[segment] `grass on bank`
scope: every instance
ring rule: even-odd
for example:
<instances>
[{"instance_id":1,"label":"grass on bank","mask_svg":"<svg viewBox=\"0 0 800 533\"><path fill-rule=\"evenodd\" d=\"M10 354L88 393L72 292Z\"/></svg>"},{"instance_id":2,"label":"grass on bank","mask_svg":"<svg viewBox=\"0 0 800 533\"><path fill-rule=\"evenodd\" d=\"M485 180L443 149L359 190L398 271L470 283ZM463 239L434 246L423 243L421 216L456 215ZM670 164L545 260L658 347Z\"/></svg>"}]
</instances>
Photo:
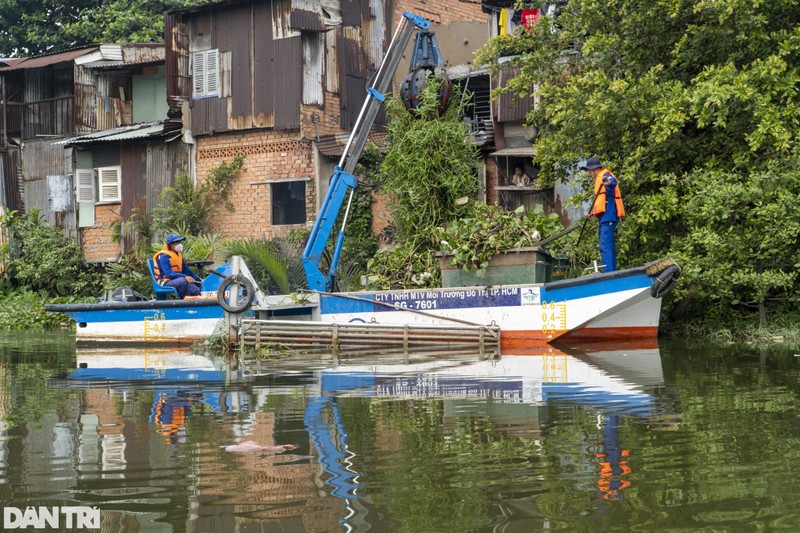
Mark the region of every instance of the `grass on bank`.
<instances>
[{"instance_id":1,"label":"grass on bank","mask_svg":"<svg viewBox=\"0 0 800 533\"><path fill-rule=\"evenodd\" d=\"M759 318L757 313L747 313L734 310L724 316L716 316L705 318L696 318L678 322L670 321L665 324L662 322L662 335L668 338L678 338L683 340L754 346L780 343L788 345L800 346L800 310L788 310L781 312L777 312L769 318L766 326L759 326Z\"/></svg>"}]
</instances>

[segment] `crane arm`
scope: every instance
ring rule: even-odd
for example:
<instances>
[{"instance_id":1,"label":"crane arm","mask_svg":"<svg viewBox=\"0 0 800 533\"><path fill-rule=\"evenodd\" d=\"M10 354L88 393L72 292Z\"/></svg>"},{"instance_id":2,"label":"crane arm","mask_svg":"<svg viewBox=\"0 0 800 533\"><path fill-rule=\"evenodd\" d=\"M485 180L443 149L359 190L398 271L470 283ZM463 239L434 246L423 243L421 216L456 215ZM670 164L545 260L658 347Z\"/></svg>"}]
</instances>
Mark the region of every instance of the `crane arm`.
<instances>
[{"instance_id":1,"label":"crane arm","mask_svg":"<svg viewBox=\"0 0 800 533\"><path fill-rule=\"evenodd\" d=\"M429 21L411 13L405 12L371 85L367 90L367 95L340 160L336 167L324 201L313 227L302 258L309 288L322 292L332 290L345 237L345 228L357 181L353 173L365 145L378 112L405 49L415 28L426 30L431 26ZM335 223L346 197L348 197L347 207L337 240L327 276L320 270L320 263L329 239L333 232Z\"/></svg>"}]
</instances>

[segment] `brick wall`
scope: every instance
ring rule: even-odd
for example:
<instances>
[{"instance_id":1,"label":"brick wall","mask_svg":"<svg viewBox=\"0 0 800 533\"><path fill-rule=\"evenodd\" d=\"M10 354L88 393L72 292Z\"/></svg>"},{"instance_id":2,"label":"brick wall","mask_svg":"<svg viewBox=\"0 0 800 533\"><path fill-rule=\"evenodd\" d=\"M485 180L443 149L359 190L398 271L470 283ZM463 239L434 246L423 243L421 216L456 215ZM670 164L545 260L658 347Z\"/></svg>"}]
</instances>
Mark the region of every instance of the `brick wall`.
<instances>
[{"instance_id":1,"label":"brick wall","mask_svg":"<svg viewBox=\"0 0 800 533\"><path fill-rule=\"evenodd\" d=\"M236 208L232 213L222 206L212 220L213 231L225 237L250 238L270 238L282 235L291 229L306 228L305 224L271 227L270 181L291 178L310 178L306 183L306 219L312 219L315 213L313 200L315 196L314 171L311 142L300 137L297 132L276 132L269 130L255 130L247 132L239 132L197 137L197 182L202 183L212 169L220 165L223 161L229 162L238 155L245 154L244 170L233 182L229 198Z\"/></svg>"},{"instance_id":2,"label":"brick wall","mask_svg":"<svg viewBox=\"0 0 800 533\"><path fill-rule=\"evenodd\" d=\"M340 125L340 99L337 94L329 92L324 92L324 109L313 105L303 105L301 108L301 133L305 138L312 139L319 135L324 135L337 133L343 131ZM315 114L318 118L316 125L312 119Z\"/></svg>"},{"instance_id":3,"label":"brick wall","mask_svg":"<svg viewBox=\"0 0 800 533\"><path fill-rule=\"evenodd\" d=\"M112 241L111 236L111 224L115 221L119 221L120 208L120 204L111 204L109 205L99 205L95 206L95 222L94 226L81 229L82 246L85 259L90 262L103 262L115 260L120 256L120 249L119 244Z\"/></svg>"},{"instance_id":4,"label":"brick wall","mask_svg":"<svg viewBox=\"0 0 800 533\"><path fill-rule=\"evenodd\" d=\"M394 4L393 20L395 24L402 16L402 12L407 11L425 17L434 23L446 25L459 21L479 21L484 23L487 19L487 15L481 11L481 4L479 0L400 0Z\"/></svg>"},{"instance_id":5,"label":"brick wall","mask_svg":"<svg viewBox=\"0 0 800 533\"><path fill-rule=\"evenodd\" d=\"M500 183L499 172L496 161L494 157L485 157L484 160L485 164L486 198L486 204L499 205L499 196L496 188Z\"/></svg>"}]
</instances>

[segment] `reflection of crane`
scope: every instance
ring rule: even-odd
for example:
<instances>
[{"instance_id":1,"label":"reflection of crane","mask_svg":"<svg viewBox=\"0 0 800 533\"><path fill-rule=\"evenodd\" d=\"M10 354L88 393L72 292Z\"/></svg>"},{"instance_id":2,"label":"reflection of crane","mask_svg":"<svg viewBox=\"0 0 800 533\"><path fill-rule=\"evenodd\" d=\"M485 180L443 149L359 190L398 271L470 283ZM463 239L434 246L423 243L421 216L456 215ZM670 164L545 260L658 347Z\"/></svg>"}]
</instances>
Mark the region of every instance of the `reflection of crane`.
<instances>
[{"instance_id":1,"label":"reflection of crane","mask_svg":"<svg viewBox=\"0 0 800 533\"><path fill-rule=\"evenodd\" d=\"M302 256L309 289L320 291L333 290L336 274L345 236L345 229L357 181L353 172L365 145L370 131L401 58L415 28L426 31L430 26L430 22L424 18L405 12L383 59L373 79L372 85L367 90L367 95L339 162L335 169L326 195ZM435 38L431 32L424 31L418 37L411 68L412 81L409 85L410 94L416 94L429 74L414 74L418 71L428 72L441 62ZM320 263L345 198L349 191L349 198L330 264L327 276L320 270ZM416 89L412 79L417 79Z\"/></svg>"},{"instance_id":2,"label":"reflection of crane","mask_svg":"<svg viewBox=\"0 0 800 533\"><path fill-rule=\"evenodd\" d=\"M304 419L307 431L319 455L319 462L325 472L330 476L325 482L332 487L331 494L343 500L347 515L340 521L348 530L365 531L369 528L365 520L367 510L358 499L358 475L352 468L351 458L356 455L348 449L347 436L341 418L341 414L336 399L331 396L309 398Z\"/></svg>"}]
</instances>

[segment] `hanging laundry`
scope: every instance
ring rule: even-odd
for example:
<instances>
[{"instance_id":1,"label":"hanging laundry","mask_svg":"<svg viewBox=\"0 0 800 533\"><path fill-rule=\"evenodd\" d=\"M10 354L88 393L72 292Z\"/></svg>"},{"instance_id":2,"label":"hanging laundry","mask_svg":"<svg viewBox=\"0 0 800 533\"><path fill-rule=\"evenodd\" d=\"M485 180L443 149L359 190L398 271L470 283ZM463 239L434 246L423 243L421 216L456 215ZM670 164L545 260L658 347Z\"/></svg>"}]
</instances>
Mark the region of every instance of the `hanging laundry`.
<instances>
[{"instance_id":1,"label":"hanging laundry","mask_svg":"<svg viewBox=\"0 0 800 533\"><path fill-rule=\"evenodd\" d=\"M509 19L508 14L509 9L503 7L500 12L499 19L499 35L509 35L508 30L508 23Z\"/></svg>"},{"instance_id":2,"label":"hanging laundry","mask_svg":"<svg viewBox=\"0 0 800 533\"><path fill-rule=\"evenodd\" d=\"M522 10L521 15L522 24L523 24L526 30L531 30L536 23L538 23L541 13L540 8L536 8L532 9L526 9Z\"/></svg>"},{"instance_id":3,"label":"hanging laundry","mask_svg":"<svg viewBox=\"0 0 800 533\"><path fill-rule=\"evenodd\" d=\"M522 10L509 10L509 19L508 30L508 34L514 36L516 28L522 24L522 18L521 20Z\"/></svg>"}]
</instances>

